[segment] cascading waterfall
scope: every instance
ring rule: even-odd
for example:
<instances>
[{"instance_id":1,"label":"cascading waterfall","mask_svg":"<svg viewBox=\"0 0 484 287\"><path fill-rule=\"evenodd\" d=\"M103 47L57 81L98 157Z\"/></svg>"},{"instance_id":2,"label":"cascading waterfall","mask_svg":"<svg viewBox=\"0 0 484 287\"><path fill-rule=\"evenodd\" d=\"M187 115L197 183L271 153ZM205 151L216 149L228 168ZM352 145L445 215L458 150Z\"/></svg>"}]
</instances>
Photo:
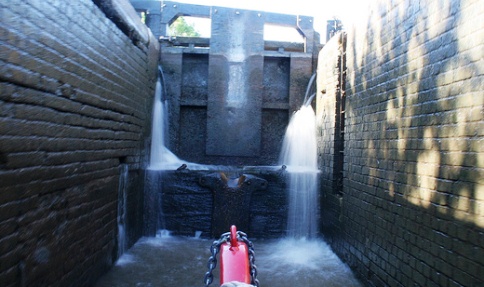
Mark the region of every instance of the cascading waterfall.
<instances>
[{"instance_id":1,"label":"cascading waterfall","mask_svg":"<svg viewBox=\"0 0 484 287\"><path fill-rule=\"evenodd\" d=\"M348 267L332 252L330 247L317 237L318 216L318 182L316 128L316 116L310 104L314 95L309 96L307 91L303 106L293 115L287 128L280 157L280 164L285 166L288 173L289 212L286 238L267 241L263 240L256 243L259 280L271 286L336 286L357 287L361 286ZM158 230L155 237L143 237L119 260L111 272L99 281L96 287L129 285L158 286L196 286L200 284L208 254L207 249L213 241L201 238L200 232L195 232L195 238L175 237L170 235L167 230ZM160 81L157 85L157 105L154 119L154 123L151 168L158 167L165 169L170 158L163 155L173 155L177 164L183 163L163 145L163 134L157 135L158 132L163 132L163 111L161 97L162 86ZM161 197L152 196L156 205L161 207ZM280 166L263 167L273 170L280 170ZM162 216L161 211L155 214ZM250 170L256 167L246 167Z\"/></svg>"},{"instance_id":2,"label":"cascading waterfall","mask_svg":"<svg viewBox=\"0 0 484 287\"><path fill-rule=\"evenodd\" d=\"M150 150L150 161L148 169L153 170L171 170L179 168L182 164L189 165L191 170L210 169L214 169L219 168L216 166L199 164L186 161L181 159L166 147L166 136L168 129L168 106L167 102L164 98L166 93L165 90L165 83L161 66L159 69L159 76L156 83L153 108L152 127L152 140Z\"/></svg>"},{"instance_id":3,"label":"cascading waterfall","mask_svg":"<svg viewBox=\"0 0 484 287\"><path fill-rule=\"evenodd\" d=\"M127 246L126 237L126 221L127 213L126 215L127 205L127 194L128 182L129 168L127 164L122 164L120 167L120 172L118 192L118 214L117 218L118 228L118 257L122 255L126 250Z\"/></svg>"},{"instance_id":4,"label":"cascading waterfall","mask_svg":"<svg viewBox=\"0 0 484 287\"><path fill-rule=\"evenodd\" d=\"M315 113L310 103L313 96L308 98L309 88L307 89L304 105L291 117L284 139L280 157L280 165L286 165L289 176L289 205L288 216L287 235L292 238L313 238L317 235L318 229L318 177L317 154L316 127L316 118ZM311 80L309 85L313 84Z\"/></svg>"},{"instance_id":5,"label":"cascading waterfall","mask_svg":"<svg viewBox=\"0 0 484 287\"><path fill-rule=\"evenodd\" d=\"M161 69L160 70L160 75L157 81L156 85L153 109L152 138L149 169L164 169L173 166L177 167L184 162L181 160L166 147L165 138L167 128L166 125L168 122L168 110L167 105L163 99L165 94L164 85Z\"/></svg>"},{"instance_id":6,"label":"cascading waterfall","mask_svg":"<svg viewBox=\"0 0 484 287\"><path fill-rule=\"evenodd\" d=\"M316 117L311 104L314 94L310 94L316 74L310 79L302 107L293 115L287 128L280 157L280 164L286 166L289 177L289 200L287 234L290 238L315 238L318 232L318 218L319 214L318 195L317 191L318 187L317 147L316 140ZM153 110L153 119L151 153L149 169L153 170L176 169L185 163L191 170L204 169L213 169L218 167L192 163L180 159L165 146L165 134L168 113L164 99L164 84L162 71L160 67L160 76L156 84L155 98Z\"/></svg>"},{"instance_id":7,"label":"cascading waterfall","mask_svg":"<svg viewBox=\"0 0 484 287\"><path fill-rule=\"evenodd\" d=\"M155 171L184 169L191 170L202 170L221 169L221 167L210 165L204 165L190 162L180 159L171 151L167 147L165 142L168 129L168 102L166 99L165 82L162 69L159 66L159 75L156 83L153 106L152 125L152 137L150 151L150 159L148 169L155 172L147 172L147 181L145 193L145 206L148 219L146 225L147 233L156 232L157 234L166 227L165 218L162 206L163 200L162 193L158 184L160 174ZM123 226L120 225L120 234L124 231ZM229 168L223 168L226 170Z\"/></svg>"}]
</instances>

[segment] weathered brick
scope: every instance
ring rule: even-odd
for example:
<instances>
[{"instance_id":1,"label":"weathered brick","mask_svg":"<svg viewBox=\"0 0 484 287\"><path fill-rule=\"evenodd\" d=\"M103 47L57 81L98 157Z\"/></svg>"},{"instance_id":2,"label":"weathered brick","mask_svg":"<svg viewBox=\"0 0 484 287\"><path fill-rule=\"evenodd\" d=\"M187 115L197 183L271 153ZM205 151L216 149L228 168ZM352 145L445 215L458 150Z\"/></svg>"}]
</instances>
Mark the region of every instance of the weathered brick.
<instances>
[{"instance_id":1,"label":"weathered brick","mask_svg":"<svg viewBox=\"0 0 484 287\"><path fill-rule=\"evenodd\" d=\"M416 285L425 286L475 286L484 284L477 271L484 265L476 256L484 257L483 241L479 239L484 224L482 213L482 150L481 140L484 128L483 97L475 92L482 88L481 74L483 43L478 40L484 29L476 14L484 11L484 5L478 1L451 2L441 6L428 0L415 5L410 1L396 0L389 5L377 0L370 9L375 12L364 28L354 27L347 32L347 71L343 194L346 202L351 202L338 216L344 220L334 224L346 231L336 239L351 243L364 237L357 229L347 228L344 222L366 222L365 235L383 247L394 246L390 254L375 251L370 257L375 265L356 266L356 270L370 270L359 275L372 284L371 272L384 272L404 286ZM331 65L337 57L337 50L330 41L322 50L319 65ZM331 135L335 131L330 125L324 124L318 134ZM389 265L404 266L402 276L395 275ZM317 105L324 105L330 112L332 107L323 94ZM320 150L325 152L325 157L331 158L332 152L321 145ZM338 248L345 243L333 244L334 251L343 254ZM385 213L394 214L394 227L389 227L393 219ZM425 268L419 268L415 262L425 263ZM331 72L324 78L331 79ZM387 259L393 263L386 264Z\"/></svg>"},{"instance_id":2,"label":"weathered brick","mask_svg":"<svg viewBox=\"0 0 484 287\"><path fill-rule=\"evenodd\" d=\"M144 139L148 136L156 63L150 63L156 46L144 47L140 42L137 47L92 1L39 1L29 2L15 0L1 4L0 47L0 279L2 286L31 285L88 285L109 266L115 245L119 166L122 162L137 170L143 165L145 150ZM49 264L38 264L42 254L49 256ZM134 198L141 195L142 190L134 188Z\"/></svg>"}]
</instances>

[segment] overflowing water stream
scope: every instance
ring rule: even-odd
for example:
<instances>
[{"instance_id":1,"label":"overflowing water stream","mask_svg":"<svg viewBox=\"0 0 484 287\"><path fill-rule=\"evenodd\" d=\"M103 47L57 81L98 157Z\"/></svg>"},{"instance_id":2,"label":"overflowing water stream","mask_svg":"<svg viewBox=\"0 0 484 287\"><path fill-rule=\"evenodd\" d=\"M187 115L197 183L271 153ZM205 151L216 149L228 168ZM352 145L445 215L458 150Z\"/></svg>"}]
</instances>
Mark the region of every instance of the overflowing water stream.
<instances>
[{"instance_id":1,"label":"overflowing water stream","mask_svg":"<svg viewBox=\"0 0 484 287\"><path fill-rule=\"evenodd\" d=\"M303 106L292 116L285 135L280 157L280 167L284 166L288 176L288 199L287 234L286 238L276 240L260 239L253 239L259 283L263 286L286 287L303 286L307 287L332 286L361 286L350 270L331 250L325 242L318 238L318 179L316 132L316 120L314 111L310 104L312 97L308 97L308 87ZM159 231L155 237L143 237L129 250L121 256L111 271L98 281L95 287L150 286L180 286L184 287L204 286L203 278L207 270L207 261L210 256L210 248L212 240L200 238L200 232L191 238L170 236L168 231ZM163 84L162 77L157 81L154 108L151 156L149 169L155 170L176 169L182 164L188 165L190 169L211 169L211 167L181 160L165 146L164 138L167 111L163 101ZM219 286L217 269L215 269L213 286ZM120 226L120 232L124 230L124 226ZM314 80L314 75L309 84Z\"/></svg>"},{"instance_id":2,"label":"overflowing water stream","mask_svg":"<svg viewBox=\"0 0 484 287\"><path fill-rule=\"evenodd\" d=\"M211 240L206 239L170 236L162 232L156 237L142 238L128 251L121 257L111 271L99 280L94 287L130 287L134 286L141 287L200 287L205 286L203 281L204 275L207 270L207 263L210 253ZM261 287L322 287L358 287L362 286L354 276L351 271L330 249L322 240L287 239L278 240L253 240L255 251L255 262ZM217 272L214 272L215 279L211 286L220 286Z\"/></svg>"},{"instance_id":3,"label":"overflowing water stream","mask_svg":"<svg viewBox=\"0 0 484 287\"><path fill-rule=\"evenodd\" d=\"M168 148L166 144L167 140L166 139L168 127L167 128L168 118L168 106L166 100L164 99L165 95L165 84L162 70L160 67L159 72L160 75L157 81L155 90L153 108L152 133L152 138L150 154L150 161L148 169L153 170L173 170L178 168L183 164L188 165L191 170L216 169L220 167L215 166L199 164L186 161L181 159Z\"/></svg>"},{"instance_id":4,"label":"overflowing water stream","mask_svg":"<svg viewBox=\"0 0 484 287\"><path fill-rule=\"evenodd\" d=\"M316 119L314 111L310 105L303 105L292 117L286 132L280 158L280 163L287 166L288 178L289 185L288 196L289 204L287 234L290 238L313 238L317 236L318 216L318 179L316 131Z\"/></svg>"},{"instance_id":5,"label":"overflowing water stream","mask_svg":"<svg viewBox=\"0 0 484 287\"><path fill-rule=\"evenodd\" d=\"M160 67L160 76L156 84L153 108L152 133L152 139L150 155L150 162L149 169L175 169L185 162L180 159L166 147L166 142L165 138L167 134L168 112L168 107L164 98L165 93L164 90L164 81L162 76L163 74Z\"/></svg>"},{"instance_id":6,"label":"overflowing water stream","mask_svg":"<svg viewBox=\"0 0 484 287\"><path fill-rule=\"evenodd\" d=\"M127 196L129 169L127 164L120 165L120 175L118 191L118 214L117 218L118 228L118 256L122 255L125 251L127 246L126 238L126 234L125 227L126 229L127 206Z\"/></svg>"}]
</instances>

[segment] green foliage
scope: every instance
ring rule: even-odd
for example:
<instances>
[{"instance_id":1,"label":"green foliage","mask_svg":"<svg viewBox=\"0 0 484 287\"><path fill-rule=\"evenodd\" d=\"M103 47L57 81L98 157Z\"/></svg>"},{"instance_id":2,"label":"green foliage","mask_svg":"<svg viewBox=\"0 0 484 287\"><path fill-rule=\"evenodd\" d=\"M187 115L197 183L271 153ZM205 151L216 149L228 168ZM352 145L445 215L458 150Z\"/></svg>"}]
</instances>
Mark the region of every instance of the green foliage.
<instances>
[{"instance_id":1,"label":"green foliage","mask_svg":"<svg viewBox=\"0 0 484 287\"><path fill-rule=\"evenodd\" d=\"M143 24L146 24L146 16L147 16L146 12L142 12L140 13L141 21Z\"/></svg>"},{"instance_id":2,"label":"green foliage","mask_svg":"<svg viewBox=\"0 0 484 287\"><path fill-rule=\"evenodd\" d=\"M178 17L170 26L170 34L171 36L190 37L200 37L200 33L196 30L194 26L188 24L184 18L185 17Z\"/></svg>"}]
</instances>

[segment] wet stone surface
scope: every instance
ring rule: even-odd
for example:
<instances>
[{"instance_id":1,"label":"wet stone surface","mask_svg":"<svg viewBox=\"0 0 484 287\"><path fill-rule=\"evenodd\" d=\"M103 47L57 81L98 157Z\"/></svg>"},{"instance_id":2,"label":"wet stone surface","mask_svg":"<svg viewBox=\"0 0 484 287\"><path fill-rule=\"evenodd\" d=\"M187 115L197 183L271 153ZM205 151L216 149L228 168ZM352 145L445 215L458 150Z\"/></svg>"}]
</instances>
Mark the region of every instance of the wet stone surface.
<instances>
[{"instance_id":1,"label":"wet stone surface","mask_svg":"<svg viewBox=\"0 0 484 287\"><path fill-rule=\"evenodd\" d=\"M229 172L227 168L224 172L231 182L243 175L245 178L240 188L229 187L220 180L219 171L209 170L185 170L181 171L165 170L152 170L147 172L147 188L145 194L145 219L144 234L148 236L154 236L159 229L171 230L174 235L191 236L197 231L202 231L202 237L218 238L220 234L228 230L232 224L243 225L239 229L257 238L279 238L285 234L287 218L286 182L285 175L279 171L249 170L233 170ZM232 208L228 206L228 212L235 216L244 215L240 223L230 223L230 218L223 220L214 205L230 198L225 192L232 192L236 201L236 195L247 194L238 204L230 201ZM228 226L214 228L214 223L226 224ZM205 179L205 183L201 183L201 179Z\"/></svg>"}]
</instances>

